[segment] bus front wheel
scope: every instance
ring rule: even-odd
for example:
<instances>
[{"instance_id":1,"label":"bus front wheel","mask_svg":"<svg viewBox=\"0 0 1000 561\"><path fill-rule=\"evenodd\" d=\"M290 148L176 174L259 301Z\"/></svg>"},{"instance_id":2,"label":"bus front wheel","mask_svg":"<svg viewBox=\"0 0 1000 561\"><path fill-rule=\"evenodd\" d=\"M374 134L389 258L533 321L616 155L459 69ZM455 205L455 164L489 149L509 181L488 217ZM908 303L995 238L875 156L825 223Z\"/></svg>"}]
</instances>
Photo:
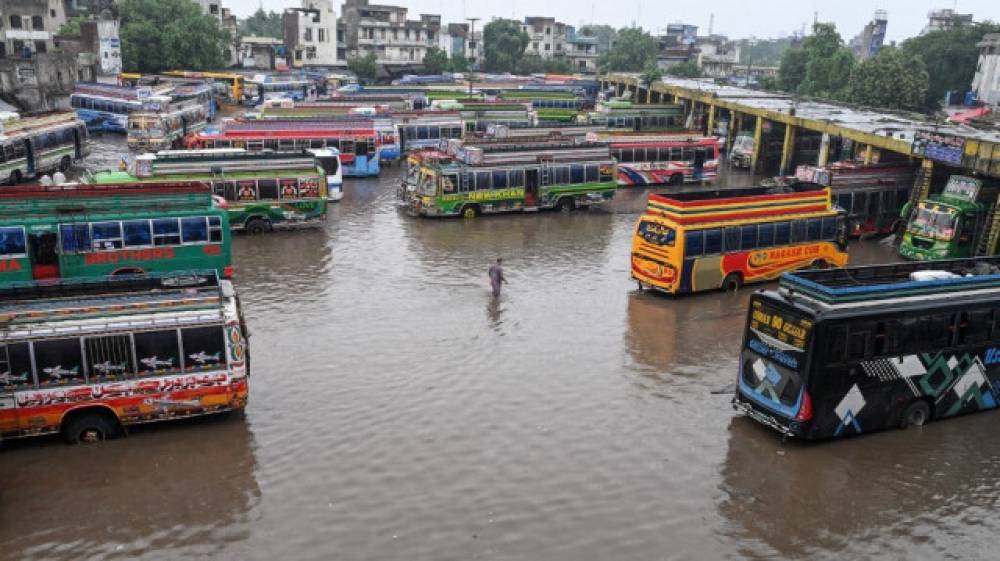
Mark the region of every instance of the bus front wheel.
<instances>
[{"instance_id":1,"label":"bus front wheel","mask_svg":"<svg viewBox=\"0 0 1000 561\"><path fill-rule=\"evenodd\" d=\"M68 172L72 165L72 159L68 156L63 156L60 162L59 169L62 173Z\"/></svg>"},{"instance_id":2,"label":"bus front wheel","mask_svg":"<svg viewBox=\"0 0 1000 561\"><path fill-rule=\"evenodd\" d=\"M560 198L557 204L557 208L562 212L571 212L576 209L576 204L573 198L569 197Z\"/></svg>"},{"instance_id":3,"label":"bus front wheel","mask_svg":"<svg viewBox=\"0 0 1000 561\"><path fill-rule=\"evenodd\" d=\"M739 291L743 284L741 276L737 273L731 273L725 277L721 287L724 292L735 292Z\"/></svg>"},{"instance_id":4,"label":"bus front wheel","mask_svg":"<svg viewBox=\"0 0 1000 561\"><path fill-rule=\"evenodd\" d=\"M21 182L22 176L20 170L16 170L11 171L9 177L9 181L8 181L10 185L15 185Z\"/></svg>"},{"instance_id":5,"label":"bus front wheel","mask_svg":"<svg viewBox=\"0 0 1000 561\"><path fill-rule=\"evenodd\" d=\"M89 411L75 415L65 423L62 433L65 439L71 444L86 444L99 442L117 437L120 431L117 421L112 419L110 414L93 411Z\"/></svg>"},{"instance_id":6,"label":"bus front wheel","mask_svg":"<svg viewBox=\"0 0 1000 561\"><path fill-rule=\"evenodd\" d=\"M811 267L813 269L826 269L830 268L830 264L826 260L822 259L819 259L812 262Z\"/></svg>"},{"instance_id":7,"label":"bus front wheel","mask_svg":"<svg viewBox=\"0 0 1000 561\"><path fill-rule=\"evenodd\" d=\"M919 427L923 425L930 419L931 411L929 404L923 400L915 400L907 407L902 416L900 427L904 429L912 427Z\"/></svg>"},{"instance_id":8,"label":"bus front wheel","mask_svg":"<svg viewBox=\"0 0 1000 561\"><path fill-rule=\"evenodd\" d=\"M246 223L245 229L248 234L253 235L257 235L265 233L270 230L270 225L266 219L257 217L249 219Z\"/></svg>"},{"instance_id":9,"label":"bus front wheel","mask_svg":"<svg viewBox=\"0 0 1000 561\"><path fill-rule=\"evenodd\" d=\"M478 214L478 210L476 206L471 205L469 206L463 207L461 214L464 218L468 219L475 218Z\"/></svg>"}]
</instances>

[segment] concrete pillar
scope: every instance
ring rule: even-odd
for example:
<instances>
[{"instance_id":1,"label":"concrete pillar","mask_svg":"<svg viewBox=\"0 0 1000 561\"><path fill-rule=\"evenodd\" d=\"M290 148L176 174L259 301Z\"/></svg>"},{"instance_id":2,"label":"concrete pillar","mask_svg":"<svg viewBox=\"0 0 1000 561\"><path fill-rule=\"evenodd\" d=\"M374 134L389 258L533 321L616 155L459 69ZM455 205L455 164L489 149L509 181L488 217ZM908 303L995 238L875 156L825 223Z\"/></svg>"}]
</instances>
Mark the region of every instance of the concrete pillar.
<instances>
[{"instance_id":1,"label":"concrete pillar","mask_svg":"<svg viewBox=\"0 0 1000 561\"><path fill-rule=\"evenodd\" d=\"M821 145L817 163L817 166L822 167L826 166L829 160L830 138L829 133L823 133Z\"/></svg>"},{"instance_id":2,"label":"concrete pillar","mask_svg":"<svg viewBox=\"0 0 1000 561\"><path fill-rule=\"evenodd\" d=\"M741 129L742 115L734 111L730 111L729 133L727 139L727 153L731 152L736 137L739 133Z\"/></svg>"},{"instance_id":3,"label":"concrete pillar","mask_svg":"<svg viewBox=\"0 0 1000 561\"><path fill-rule=\"evenodd\" d=\"M714 133L716 117L716 107L714 104L710 104L708 108L708 112L706 128L706 135L710 136Z\"/></svg>"},{"instance_id":4,"label":"concrete pillar","mask_svg":"<svg viewBox=\"0 0 1000 561\"><path fill-rule=\"evenodd\" d=\"M754 138L753 151L750 170L753 175L757 172L758 165L762 150L764 119L762 116L757 116L754 134Z\"/></svg>"},{"instance_id":5,"label":"concrete pillar","mask_svg":"<svg viewBox=\"0 0 1000 561\"><path fill-rule=\"evenodd\" d=\"M866 145L864 151L864 163L866 166L871 165L873 161L873 157L874 153L872 145Z\"/></svg>"},{"instance_id":6,"label":"concrete pillar","mask_svg":"<svg viewBox=\"0 0 1000 561\"><path fill-rule=\"evenodd\" d=\"M793 163L794 153L795 139L797 131L795 126L788 124L785 128L785 133L783 142L781 162L779 171L779 175L786 175L791 172L790 167Z\"/></svg>"}]
</instances>

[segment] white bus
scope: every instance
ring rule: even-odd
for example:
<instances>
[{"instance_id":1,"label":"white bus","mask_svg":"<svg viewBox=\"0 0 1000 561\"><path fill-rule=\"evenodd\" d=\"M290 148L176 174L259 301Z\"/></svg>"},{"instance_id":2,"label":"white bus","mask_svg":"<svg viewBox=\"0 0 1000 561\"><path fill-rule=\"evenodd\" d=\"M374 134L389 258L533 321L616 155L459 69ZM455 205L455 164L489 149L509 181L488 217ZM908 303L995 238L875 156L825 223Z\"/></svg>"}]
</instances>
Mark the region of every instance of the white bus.
<instances>
[{"instance_id":1,"label":"white bus","mask_svg":"<svg viewBox=\"0 0 1000 561\"><path fill-rule=\"evenodd\" d=\"M66 171L75 163L89 154L87 125L72 112L58 112L36 117L28 117L7 122L0 124L0 182L12 184L57 170Z\"/></svg>"}]
</instances>

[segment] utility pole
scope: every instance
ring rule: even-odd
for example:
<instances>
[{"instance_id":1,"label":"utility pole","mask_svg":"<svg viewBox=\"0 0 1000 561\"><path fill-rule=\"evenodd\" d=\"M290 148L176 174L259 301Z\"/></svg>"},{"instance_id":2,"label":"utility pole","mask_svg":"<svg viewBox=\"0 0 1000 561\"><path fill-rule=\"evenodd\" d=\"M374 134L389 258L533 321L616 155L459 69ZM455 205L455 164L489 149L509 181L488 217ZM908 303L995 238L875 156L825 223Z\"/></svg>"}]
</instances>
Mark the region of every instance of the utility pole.
<instances>
[{"instance_id":1,"label":"utility pole","mask_svg":"<svg viewBox=\"0 0 1000 561\"><path fill-rule=\"evenodd\" d=\"M482 18L472 17L470 18L466 18L470 23L470 30L469 45L470 55L469 59L470 65L470 70L474 70L473 66L477 60L472 56L475 52L476 48L475 31L475 23ZM469 88L469 94L471 95L473 91L472 73L470 71Z\"/></svg>"}]
</instances>

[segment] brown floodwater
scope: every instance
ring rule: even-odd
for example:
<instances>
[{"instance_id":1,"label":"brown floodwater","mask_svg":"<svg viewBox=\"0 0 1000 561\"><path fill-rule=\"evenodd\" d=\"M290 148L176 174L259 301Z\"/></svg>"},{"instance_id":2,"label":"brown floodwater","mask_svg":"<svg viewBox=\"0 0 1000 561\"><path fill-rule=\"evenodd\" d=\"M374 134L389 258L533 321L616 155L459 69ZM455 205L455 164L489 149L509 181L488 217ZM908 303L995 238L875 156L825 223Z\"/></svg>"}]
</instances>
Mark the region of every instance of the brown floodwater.
<instances>
[{"instance_id":1,"label":"brown floodwater","mask_svg":"<svg viewBox=\"0 0 1000 561\"><path fill-rule=\"evenodd\" d=\"M623 191L609 211L434 221L409 218L394 209L396 168L374 181L347 181L345 200L334 205L324 229L235 238L236 281L251 329L251 396L246 415L145 427L120 440L78 448L51 438L7 444L0 451L0 558L43 560L130 559L463 560L840 559L990 559L987 538L1000 529L1000 446L991 438L999 417L991 413L819 445L784 444L776 434L734 414L729 404L749 291L674 298L639 292L629 278L628 258L631 230L646 193ZM498 302L491 299L485 271L495 256L503 256L510 282ZM852 247L854 263L892 261L894 252L874 241Z\"/></svg>"}]
</instances>

